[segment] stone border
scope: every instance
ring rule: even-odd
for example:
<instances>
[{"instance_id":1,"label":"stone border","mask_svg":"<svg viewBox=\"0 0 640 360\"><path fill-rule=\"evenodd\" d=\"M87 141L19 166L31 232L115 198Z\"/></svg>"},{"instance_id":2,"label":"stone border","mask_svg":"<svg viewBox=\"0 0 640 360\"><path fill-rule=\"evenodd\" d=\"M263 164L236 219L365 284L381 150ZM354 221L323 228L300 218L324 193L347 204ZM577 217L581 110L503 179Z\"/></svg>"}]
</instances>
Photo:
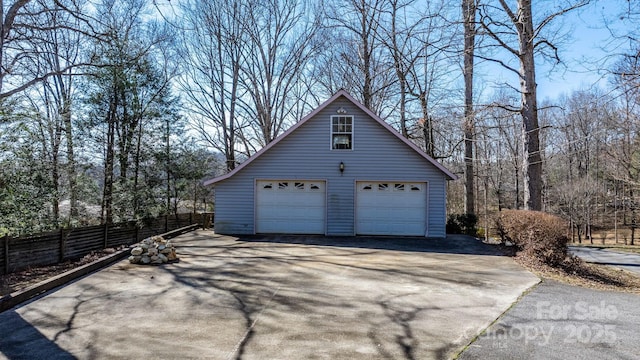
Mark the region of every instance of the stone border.
<instances>
[{"instance_id":1,"label":"stone border","mask_svg":"<svg viewBox=\"0 0 640 360\"><path fill-rule=\"evenodd\" d=\"M93 262L86 264L50 278L28 287L0 297L0 313L12 308L45 292L66 284L76 279L108 266L129 256L132 248L129 246L112 254L103 257ZM191 231L195 230L201 226L198 224L193 224L158 235L167 238L172 238Z\"/></svg>"}]
</instances>

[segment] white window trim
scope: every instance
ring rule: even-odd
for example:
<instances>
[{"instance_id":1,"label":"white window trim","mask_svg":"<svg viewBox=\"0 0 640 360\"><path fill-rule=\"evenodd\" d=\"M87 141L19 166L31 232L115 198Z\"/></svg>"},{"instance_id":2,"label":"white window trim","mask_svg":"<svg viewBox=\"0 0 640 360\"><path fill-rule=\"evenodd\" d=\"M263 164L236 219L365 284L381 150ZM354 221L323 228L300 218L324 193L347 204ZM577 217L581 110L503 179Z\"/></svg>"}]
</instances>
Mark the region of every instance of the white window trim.
<instances>
[{"instance_id":1,"label":"white window trim","mask_svg":"<svg viewBox=\"0 0 640 360\"><path fill-rule=\"evenodd\" d=\"M335 151L352 151L354 148L354 132L355 120L353 115L349 115L345 114L346 115L331 115L330 122L330 133L329 142L330 150ZM333 146L333 134L334 136L333 127L333 120L334 118L338 118L341 117L350 117L351 119L351 132L349 133L343 132L345 133L341 133L339 132L335 134L350 134L351 136L351 148L349 149L334 149Z\"/></svg>"}]
</instances>

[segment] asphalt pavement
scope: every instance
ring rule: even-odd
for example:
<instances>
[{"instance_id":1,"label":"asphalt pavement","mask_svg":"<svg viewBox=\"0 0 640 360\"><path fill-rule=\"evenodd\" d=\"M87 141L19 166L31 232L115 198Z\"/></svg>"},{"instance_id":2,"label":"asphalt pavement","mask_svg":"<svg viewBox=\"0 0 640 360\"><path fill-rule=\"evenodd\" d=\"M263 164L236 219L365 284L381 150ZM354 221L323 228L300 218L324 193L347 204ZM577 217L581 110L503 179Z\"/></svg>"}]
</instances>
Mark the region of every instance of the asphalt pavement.
<instances>
[{"instance_id":1,"label":"asphalt pavement","mask_svg":"<svg viewBox=\"0 0 640 360\"><path fill-rule=\"evenodd\" d=\"M535 287L488 329L460 355L459 359L469 360L474 359L638 359L640 352L640 343L637 338L640 333L640 295L627 293L595 290L551 281L544 281Z\"/></svg>"},{"instance_id":2,"label":"asphalt pavement","mask_svg":"<svg viewBox=\"0 0 640 360\"><path fill-rule=\"evenodd\" d=\"M640 275L640 254L634 253L628 253L613 251L606 248L579 246L569 246L570 253L579 257L587 262L600 264L614 266Z\"/></svg>"}]
</instances>

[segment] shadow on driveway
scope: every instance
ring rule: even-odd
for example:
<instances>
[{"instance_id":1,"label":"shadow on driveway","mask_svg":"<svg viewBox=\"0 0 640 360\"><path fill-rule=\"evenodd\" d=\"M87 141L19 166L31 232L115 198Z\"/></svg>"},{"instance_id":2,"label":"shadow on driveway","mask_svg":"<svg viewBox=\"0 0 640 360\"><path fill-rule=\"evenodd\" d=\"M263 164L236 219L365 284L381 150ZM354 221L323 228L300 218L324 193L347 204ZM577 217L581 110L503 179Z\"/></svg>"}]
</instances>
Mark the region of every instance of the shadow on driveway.
<instances>
[{"instance_id":1,"label":"shadow on driveway","mask_svg":"<svg viewBox=\"0 0 640 360\"><path fill-rule=\"evenodd\" d=\"M448 254L482 255L497 256L505 256L504 252L498 246L486 244L474 237L463 235L449 235L445 238L374 236L336 237L331 237L316 235L256 235L250 236L242 235L238 237L238 241L286 244L324 246L367 249L413 252L422 252Z\"/></svg>"},{"instance_id":2,"label":"shadow on driveway","mask_svg":"<svg viewBox=\"0 0 640 360\"><path fill-rule=\"evenodd\" d=\"M467 236L451 236L445 239L382 237L260 236L231 237L200 230L173 239L181 261L160 266L139 266L122 261L12 311L0 314L0 358L39 358L36 348L59 358L141 358L282 359L439 359L451 357L500 315L528 288L538 282L538 278L525 271L495 247Z\"/></svg>"},{"instance_id":3,"label":"shadow on driveway","mask_svg":"<svg viewBox=\"0 0 640 360\"><path fill-rule=\"evenodd\" d=\"M12 310L4 313L2 319L2 326L0 326L0 354L8 359L75 359L75 357L60 347L54 342L50 340L31 324L23 319L19 314Z\"/></svg>"}]
</instances>

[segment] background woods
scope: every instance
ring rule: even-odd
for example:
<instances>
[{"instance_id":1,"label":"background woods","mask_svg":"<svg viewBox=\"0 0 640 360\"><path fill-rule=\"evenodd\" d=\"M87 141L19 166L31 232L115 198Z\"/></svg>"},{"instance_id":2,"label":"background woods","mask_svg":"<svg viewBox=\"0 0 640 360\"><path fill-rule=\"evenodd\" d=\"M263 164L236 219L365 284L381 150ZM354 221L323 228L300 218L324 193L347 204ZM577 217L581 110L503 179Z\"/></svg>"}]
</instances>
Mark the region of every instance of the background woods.
<instances>
[{"instance_id":1,"label":"background woods","mask_svg":"<svg viewBox=\"0 0 640 360\"><path fill-rule=\"evenodd\" d=\"M616 229L620 241L634 241L640 195L640 115L638 22L640 9L635 2L618 1L605 8L595 2L572 0L548 2L485 0L438 1L410 0L278 0L220 1L18 0L0 2L0 235L49 230L73 225L135 221L176 212L211 210L213 199L201 180L230 171L342 87L435 158L462 176L450 184L448 203L450 213L474 213L484 220L502 209L528 208L556 213L570 221L576 239L592 239L605 236L605 229ZM604 32L599 57L578 61L570 34L579 21ZM565 86L564 74L580 65L583 73L598 74L600 80ZM548 91L561 83L567 90L561 94Z\"/></svg>"}]
</instances>

